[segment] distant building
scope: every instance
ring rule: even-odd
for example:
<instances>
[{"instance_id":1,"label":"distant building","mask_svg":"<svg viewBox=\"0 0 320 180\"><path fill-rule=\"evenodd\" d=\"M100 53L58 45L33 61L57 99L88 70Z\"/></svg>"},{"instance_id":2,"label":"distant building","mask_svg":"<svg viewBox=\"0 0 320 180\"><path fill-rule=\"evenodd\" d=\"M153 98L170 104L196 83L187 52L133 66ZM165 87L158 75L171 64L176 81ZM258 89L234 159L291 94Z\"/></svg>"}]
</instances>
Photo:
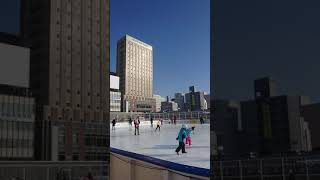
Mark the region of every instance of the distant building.
<instances>
[{"instance_id":1,"label":"distant building","mask_svg":"<svg viewBox=\"0 0 320 180\"><path fill-rule=\"evenodd\" d=\"M302 107L302 115L304 119L309 125L310 132L311 136L311 140L312 148L314 151L320 151L320 119L319 121L320 115L320 103L314 103L316 104L312 104L304 105Z\"/></svg>"},{"instance_id":2,"label":"distant building","mask_svg":"<svg viewBox=\"0 0 320 180\"><path fill-rule=\"evenodd\" d=\"M239 143L239 139L240 139L238 135L241 129L242 129L241 124L240 106L239 102L232 101L226 100L214 100L214 103L215 107L213 113L214 111L214 120L212 126L214 127L214 131L216 135L217 147L216 151L217 151L225 156L232 156L239 155L239 150L241 146L242 146L240 141Z\"/></svg>"},{"instance_id":3,"label":"distant building","mask_svg":"<svg viewBox=\"0 0 320 180\"><path fill-rule=\"evenodd\" d=\"M185 96L186 105L185 109L187 109L189 111L201 111L206 110L205 107L205 103L204 92L196 92L194 86L190 86L192 87L189 87L189 93L186 93Z\"/></svg>"},{"instance_id":4,"label":"distant building","mask_svg":"<svg viewBox=\"0 0 320 180\"><path fill-rule=\"evenodd\" d=\"M275 81L269 77L263 77L265 78L261 78L254 81L254 85L255 95L254 94L255 99L265 98L272 97L277 95L277 86Z\"/></svg>"},{"instance_id":5,"label":"distant building","mask_svg":"<svg viewBox=\"0 0 320 180\"><path fill-rule=\"evenodd\" d=\"M123 111L138 112L154 112L156 109L156 103L153 97L153 50L152 46L145 43L128 35L126 35L118 41L117 46L117 72L120 78L120 90L122 94L123 98L123 104L129 103L129 110L123 109ZM124 105L121 107L125 108L128 106Z\"/></svg>"},{"instance_id":6,"label":"distant building","mask_svg":"<svg viewBox=\"0 0 320 180\"><path fill-rule=\"evenodd\" d=\"M180 111L184 111L185 109L185 98L183 94L181 93L175 93L174 102L176 102L178 105L178 110Z\"/></svg>"},{"instance_id":7,"label":"distant building","mask_svg":"<svg viewBox=\"0 0 320 180\"><path fill-rule=\"evenodd\" d=\"M170 101L170 97L169 99L168 95L165 102L161 102L161 111L164 112L169 112L178 111L178 104L172 101Z\"/></svg>"},{"instance_id":8,"label":"distant building","mask_svg":"<svg viewBox=\"0 0 320 180\"><path fill-rule=\"evenodd\" d=\"M313 121L312 118L315 117L316 108L307 108L301 113L301 105L308 103L308 98L299 96L277 96L275 91L268 88L274 86L274 82L264 79L261 81L255 81L255 92L256 98L253 100L242 101L239 103L226 100L214 100L213 105L214 123L213 121L214 130L217 136L217 147L222 146L224 155L234 156L247 155L251 152L255 152L263 154L278 154L292 152L311 151L312 146L311 141L312 129L310 132L310 127Z\"/></svg>"},{"instance_id":9,"label":"distant building","mask_svg":"<svg viewBox=\"0 0 320 180\"><path fill-rule=\"evenodd\" d=\"M159 95L154 95L153 98L155 99L156 103L156 111L154 112L161 112L161 103L167 100L164 99L166 98L164 98Z\"/></svg>"},{"instance_id":10,"label":"distant building","mask_svg":"<svg viewBox=\"0 0 320 180\"><path fill-rule=\"evenodd\" d=\"M204 97L206 101L207 105L207 109L209 109L209 111L211 107L210 98L210 94L204 93Z\"/></svg>"},{"instance_id":11,"label":"distant building","mask_svg":"<svg viewBox=\"0 0 320 180\"><path fill-rule=\"evenodd\" d=\"M120 81L118 75L117 77L115 73L110 73L110 112L120 112L121 110L121 93L119 87L119 83Z\"/></svg>"},{"instance_id":12,"label":"distant building","mask_svg":"<svg viewBox=\"0 0 320 180\"><path fill-rule=\"evenodd\" d=\"M256 100L257 106L257 119L260 124L260 132L261 142L262 142L260 147L262 152L267 154L274 153L289 152L310 151L310 132L308 126L308 124L304 121L300 112L300 96L277 96L268 98Z\"/></svg>"}]
</instances>

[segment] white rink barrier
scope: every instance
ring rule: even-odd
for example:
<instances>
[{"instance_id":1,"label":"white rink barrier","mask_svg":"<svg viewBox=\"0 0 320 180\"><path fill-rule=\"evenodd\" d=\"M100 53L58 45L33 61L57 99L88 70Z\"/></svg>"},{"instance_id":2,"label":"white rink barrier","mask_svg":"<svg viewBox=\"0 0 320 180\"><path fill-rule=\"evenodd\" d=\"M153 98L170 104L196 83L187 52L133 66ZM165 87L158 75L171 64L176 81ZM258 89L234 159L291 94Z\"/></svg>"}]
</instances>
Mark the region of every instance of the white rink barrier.
<instances>
[{"instance_id":1,"label":"white rink barrier","mask_svg":"<svg viewBox=\"0 0 320 180\"><path fill-rule=\"evenodd\" d=\"M110 180L210 180L210 170L208 169L201 168L179 164L147 156L117 149L111 147L110 164Z\"/></svg>"}]
</instances>

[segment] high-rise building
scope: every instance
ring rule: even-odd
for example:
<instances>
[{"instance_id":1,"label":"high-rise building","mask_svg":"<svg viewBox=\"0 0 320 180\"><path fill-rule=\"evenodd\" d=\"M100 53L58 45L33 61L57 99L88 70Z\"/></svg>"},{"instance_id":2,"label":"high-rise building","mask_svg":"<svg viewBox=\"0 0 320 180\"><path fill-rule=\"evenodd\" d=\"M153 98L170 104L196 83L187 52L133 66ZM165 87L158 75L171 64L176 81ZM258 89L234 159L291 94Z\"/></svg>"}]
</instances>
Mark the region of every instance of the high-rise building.
<instances>
[{"instance_id":1,"label":"high-rise building","mask_svg":"<svg viewBox=\"0 0 320 180\"><path fill-rule=\"evenodd\" d=\"M32 46L30 64L30 86L36 99L37 105L37 111L36 118L38 131L36 133L36 158L43 160L53 160L58 158L61 160L91 160L106 159L109 155L109 127L109 77L105 74L109 72L109 0L92 0L88 1L80 0L29 0L30 10L30 30L26 31L28 36L32 41ZM92 129L100 129L105 127L105 130L99 131L92 131ZM88 124L84 125L82 123L91 123L90 128ZM55 138L58 133L59 137Z\"/></svg>"},{"instance_id":2,"label":"high-rise building","mask_svg":"<svg viewBox=\"0 0 320 180\"><path fill-rule=\"evenodd\" d=\"M117 46L117 72L120 78L120 89L123 96L123 108L127 107L125 105L127 101L129 104L129 112L151 112L155 111L155 101L153 98L153 48L149 45L128 35L126 35L118 41ZM123 111L128 111L125 109L123 109Z\"/></svg>"},{"instance_id":3,"label":"high-rise building","mask_svg":"<svg viewBox=\"0 0 320 180\"><path fill-rule=\"evenodd\" d=\"M185 98L183 94L181 93L175 93L175 97L174 100L178 105L179 112L180 111L184 111L185 109Z\"/></svg>"},{"instance_id":4,"label":"high-rise building","mask_svg":"<svg viewBox=\"0 0 320 180\"><path fill-rule=\"evenodd\" d=\"M201 111L206 109L205 104L204 92L196 92L194 86L190 86L189 89L189 93L186 93L185 96L185 103L186 101L185 108L189 111Z\"/></svg>"},{"instance_id":5,"label":"high-rise building","mask_svg":"<svg viewBox=\"0 0 320 180\"><path fill-rule=\"evenodd\" d=\"M254 96L256 99L267 98L278 95L277 94L277 86L275 81L269 77L263 77L265 78L261 78L254 81L254 86L255 96Z\"/></svg>"}]
</instances>

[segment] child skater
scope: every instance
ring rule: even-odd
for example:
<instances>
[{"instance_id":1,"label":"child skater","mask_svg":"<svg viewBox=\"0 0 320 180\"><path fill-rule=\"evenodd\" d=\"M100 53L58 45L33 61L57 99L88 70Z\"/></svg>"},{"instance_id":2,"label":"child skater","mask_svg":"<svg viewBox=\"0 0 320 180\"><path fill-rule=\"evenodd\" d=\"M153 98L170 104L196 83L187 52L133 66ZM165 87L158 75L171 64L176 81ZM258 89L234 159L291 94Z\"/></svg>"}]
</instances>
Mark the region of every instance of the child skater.
<instances>
[{"instance_id":1,"label":"child skater","mask_svg":"<svg viewBox=\"0 0 320 180\"><path fill-rule=\"evenodd\" d=\"M194 127L190 128L187 128L186 133L187 137L186 138L186 143L184 144L189 144L190 147L191 145L191 134L193 133Z\"/></svg>"}]
</instances>

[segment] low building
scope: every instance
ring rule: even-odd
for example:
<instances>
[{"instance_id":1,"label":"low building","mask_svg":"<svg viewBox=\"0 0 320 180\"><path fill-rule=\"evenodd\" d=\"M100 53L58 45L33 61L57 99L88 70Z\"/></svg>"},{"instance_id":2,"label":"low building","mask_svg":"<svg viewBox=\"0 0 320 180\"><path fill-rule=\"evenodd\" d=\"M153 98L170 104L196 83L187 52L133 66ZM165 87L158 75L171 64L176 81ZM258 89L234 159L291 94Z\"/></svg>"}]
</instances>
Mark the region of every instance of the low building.
<instances>
[{"instance_id":1,"label":"low building","mask_svg":"<svg viewBox=\"0 0 320 180\"><path fill-rule=\"evenodd\" d=\"M35 101L30 92L28 88L5 85L0 85L0 160L34 160L34 136L35 114Z\"/></svg>"},{"instance_id":2,"label":"low building","mask_svg":"<svg viewBox=\"0 0 320 180\"><path fill-rule=\"evenodd\" d=\"M172 101L170 101L170 99L167 95L166 101L161 103L161 111L164 112L169 112L178 111L178 104Z\"/></svg>"},{"instance_id":3,"label":"low building","mask_svg":"<svg viewBox=\"0 0 320 180\"><path fill-rule=\"evenodd\" d=\"M34 136L35 132L35 100L33 97L29 88L30 54L30 45L24 40L16 36L3 33L0 33L0 109L0 160L34 160L35 156L35 140Z\"/></svg>"},{"instance_id":4,"label":"low building","mask_svg":"<svg viewBox=\"0 0 320 180\"><path fill-rule=\"evenodd\" d=\"M120 78L114 73L110 72L110 112L120 112L121 110L121 93L119 87Z\"/></svg>"}]
</instances>

